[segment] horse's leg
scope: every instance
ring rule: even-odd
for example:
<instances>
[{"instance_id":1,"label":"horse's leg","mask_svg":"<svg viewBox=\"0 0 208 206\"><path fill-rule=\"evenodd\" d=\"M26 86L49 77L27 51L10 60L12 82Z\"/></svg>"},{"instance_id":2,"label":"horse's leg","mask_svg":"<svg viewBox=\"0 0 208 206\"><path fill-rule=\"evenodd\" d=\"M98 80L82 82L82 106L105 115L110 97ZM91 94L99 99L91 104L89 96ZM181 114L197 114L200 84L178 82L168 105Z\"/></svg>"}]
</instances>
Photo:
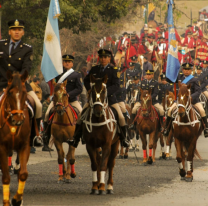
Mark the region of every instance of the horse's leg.
<instances>
[{"instance_id":1,"label":"horse's leg","mask_svg":"<svg viewBox=\"0 0 208 206\"><path fill-rule=\"evenodd\" d=\"M165 155L164 146L165 146L163 136L161 132L158 133L160 140L161 150L159 159L165 159Z\"/></svg>"},{"instance_id":2,"label":"horse's leg","mask_svg":"<svg viewBox=\"0 0 208 206\"><path fill-rule=\"evenodd\" d=\"M124 146L123 148L122 144L120 144L121 146L120 150L119 159L124 159Z\"/></svg>"},{"instance_id":3,"label":"horse's leg","mask_svg":"<svg viewBox=\"0 0 208 206\"><path fill-rule=\"evenodd\" d=\"M8 158L8 162L9 170L10 175L13 175L13 171L12 160L13 152L12 150L9 154Z\"/></svg>"},{"instance_id":4,"label":"horse's leg","mask_svg":"<svg viewBox=\"0 0 208 206\"><path fill-rule=\"evenodd\" d=\"M156 135L154 140L153 147L153 152L152 161L155 162L155 156L157 145L157 143L158 139L156 134L154 135Z\"/></svg>"},{"instance_id":5,"label":"horse's leg","mask_svg":"<svg viewBox=\"0 0 208 206\"><path fill-rule=\"evenodd\" d=\"M64 159L64 153L62 145L62 143L61 143L54 138L54 144L56 148L58 155L59 172L59 176L58 183L62 183L64 180L64 170L65 166Z\"/></svg>"},{"instance_id":6,"label":"horse's leg","mask_svg":"<svg viewBox=\"0 0 208 206\"><path fill-rule=\"evenodd\" d=\"M108 166L109 176L107 184L108 184L107 190L107 194L113 194L113 169L115 164L115 160L117 152L119 145L119 141L118 141L112 145L111 146L111 153L108 160Z\"/></svg>"},{"instance_id":7,"label":"horse's leg","mask_svg":"<svg viewBox=\"0 0 208 206\"><path fill-rule=\"evenodd\" d=\"M10 200L9 202L10 194L10 189L9 191L10 183L10 179L8 163L8 158L6 150L3 146L0 146L0 157L1 157L0 159L2 174L3 193L3 206L10 206Z\"/></svg>"},{"instance_id":8,"label":"horse's leg","mask_svg":"<svg viewBox=\"0 0 208 206\"><path fill-rule=\"evenodd\" d=\"M128 159L128 155L129 147L125 148L125 150L124 159Z\"/></svg>"},{"instance_id":9,"label":"horse's leg","mask_svg":"<svg viewBox=\"0 0 208 206\"><path fill-rule=\"evenodd\" d=\"M86 144L86 148L88 153L91 160L92 177L92 189L90 194L99 194L98 187L98 182L99 184L98 177L98 173L97 169L98 169L97 159L97 155L98 151L94 148L90 147L92 146L88 144Z\"/></svg>"},{"instance_id":10,"label":"horse's leg","mask_svg":"<svg viewBox=\"0 0 208 206\"><path fill-rule=\"evenodd\" d=\"M183 153L183 149L182 142L176 138L175 139L175 145L177 154L176 157L179 167L179 173L181 177L181 180L184 180L185 178L186 173L185 170L185 166L182 161L183 159L182 157Z\"/></svg>"},{"instance_id":11,"label":"horse's leg","mask_svg":"<svg viewBox=\"0 0 208 206\"><path fill-rule=\"evenodd\" d=\"M166 140L166 159L169 159L167 160L171 159L170 156L170 149L172 141L173 136L172 129L171 129L168 136Z\"/></svg>"},{"instance_id":12,"label":"horse's leg","mask_svg":"<svg viewBox=\"0 0 208 206\"><path fill-rule=\"evenodd\" d=\"M69 175L73 178L77 177L76 176L75 167L75 148L73 146L69 145L69 148L67 156L67 172L66 176L70 176Z\"/></svg>"},{"instance_id":13,"label":"horse's leg","mask_svg":"<svg viewBox=\"0 0 208 206\"><path fill-rule=\"evenodd\" d=\"M147 165L147 150L146 152L147 145L146 134L145 133L140 131L140 135L142 143L143 155L143 165Z\"/></svg>"},{"instance_id":14,"label":"horse's leg","mask_svg":"<svg viewBox=\"0 0 208 206\"><path fill-rule=\"evenodd\" d=\"M155 131L149 134L149 153L148 164L152 164L153 163L153 159L152 154L153 145L156 144L156 143L158 139L158 135L156 136L157 133ZM156 151L156 146L155 149Z\"/></svg>"},{"instance_id":15,"label":"horse's leg","mask_svg":"<svg viewBox=\"0 0 208 206\"><path fill-rule=\"evenodd\" d=\"M18 152L17 154L15 164L14 170L14 174L18 174L20 169L20 165Z\"/></svg>"},{"instance_id":16,"label":"horse's leg","mask_svg":"<svg viewBox=\"0 0 208 206\"><path fill-rule=\"evenodd\" d=\"M18 206L22 204L23 195L26 181L28 176L27 166L28 158L29 160L30 151L30 147L28 144L25 148L19 151L19 152L20 170L18 176L18 180L19 180L17 193L15 195L12 200L12 205L14 206Z\"/></svg>"}]
</instances>

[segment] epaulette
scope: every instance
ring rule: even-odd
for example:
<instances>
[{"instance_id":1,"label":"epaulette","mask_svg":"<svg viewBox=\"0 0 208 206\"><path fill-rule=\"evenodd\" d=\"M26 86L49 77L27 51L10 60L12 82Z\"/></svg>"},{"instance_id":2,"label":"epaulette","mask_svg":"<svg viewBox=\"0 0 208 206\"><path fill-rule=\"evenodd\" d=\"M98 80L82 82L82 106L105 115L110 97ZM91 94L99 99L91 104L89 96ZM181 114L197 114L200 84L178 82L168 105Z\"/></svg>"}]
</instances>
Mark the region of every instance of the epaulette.
<instances>
[{"instance_id":1,"label":"epaulette","mask_svg":"<svg viewBox=\"0 0 208 206\"><path fill-rule=\"evenodd\" d=\"M171 82L170 85L173 85Z\"/></svg>"},{"instance_id":2,"label":"epaulette","mask_svg":"<svg viewBox=\"0 0 208 206\"><path fill-rule=\"evenodd\" d=\"M7 41L7 39L0 39L0 43L1 42Z\"/></svg>"},{"instance_id":3,"label":"epaulette","mask_svg":"<svg viewBox=\"0 0 208 206\"><path fill-rule=\"evenodd\" d=\"M116 67L114 67L114 69L119 69Z\"/></svg>"},{"instance_id":4,"label":"epaulette","mask_svg":"<svg viewBox=\"0 0 208 206\"><path fill-rule=\"evenodd\" d=\"M23 44L23 45L31 48L32 46L28 44L24 43Z\"/></svg>"}]
</instances>

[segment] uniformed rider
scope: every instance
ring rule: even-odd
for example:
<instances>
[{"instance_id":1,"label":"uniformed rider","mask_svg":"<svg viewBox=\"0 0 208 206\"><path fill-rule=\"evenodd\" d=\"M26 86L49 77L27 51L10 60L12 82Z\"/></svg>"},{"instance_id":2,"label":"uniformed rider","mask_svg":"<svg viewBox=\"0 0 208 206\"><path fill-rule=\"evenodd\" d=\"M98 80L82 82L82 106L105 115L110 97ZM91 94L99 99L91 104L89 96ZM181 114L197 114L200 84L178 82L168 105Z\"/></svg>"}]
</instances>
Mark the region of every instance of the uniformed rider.
<instances>
[{"instance_id":1,"label":"uniformed rider","mask_svg":"<svg viewBox=\"0 0 208 206\"><path fill-rule=\"evenodd\" d=\"M178 81L180 81L185 84L191 84L191 92L192 104L197 107L202 117L202 119L206 127L204 131L204 136L207 137L208 137L208 127L206 114L204 109L201 103L200 102L199 97L201 93L201 89L199 85L198 78L191 75L193 67L193 64L189 63L185 63L181 66L183 67L182 70L183 74L178 76ZM172 110L176 107L176 103L174 103L170 108L168 112L168 116L166 122L166 127L164 131L164 135L167 136L168 136L170 128L169 127L170 124L172 120Z\"/></svg>"},{"instance_id":2,"label":"uniformed rider","mask_svg":"<svg viewBox=\"0 0 208 206\"><path fill-rule=\"evenodd\" d=\"M91 88L90 83L90 76L91 74L95 76L97 78L101 78L105 76L107 73L108 77L108 80L106 86L107 87L108 101L109 106L113 107L117 111L118 115L118 122L120 126L121 130L120 135L120 139L122 142L124 147L128 147L129 146L129 142L127 139L126 135L127 129L126 122L116 98L115 95L119 88L119 80L120 74L118 74L118 70L117 67L113 67L110 63L111 56L111 52L107 50L101 48L98 52L99 57L100 65L95 66L90 70L89 74L85 77L84 82L84 84L88 92ZM81 115L79 115L75 130L74 139L73 141L68 140L70 141L68 143L72 145L76 148L78 146L80 139L82 135L82 126ZM83 110L89 106L89 103L86 103L83 109Z\"/></svg>"}]
</instances>

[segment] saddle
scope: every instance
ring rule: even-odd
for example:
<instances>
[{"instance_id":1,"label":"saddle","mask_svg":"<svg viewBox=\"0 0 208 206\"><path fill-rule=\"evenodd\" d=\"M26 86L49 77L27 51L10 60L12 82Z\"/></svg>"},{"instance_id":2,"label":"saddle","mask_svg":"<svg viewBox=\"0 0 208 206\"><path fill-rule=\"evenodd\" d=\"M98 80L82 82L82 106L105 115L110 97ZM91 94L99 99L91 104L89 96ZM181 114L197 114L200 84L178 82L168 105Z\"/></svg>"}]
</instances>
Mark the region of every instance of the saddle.
<instances>
[{"instance_id":1,"label":"saddle","mask_svg":"<svg viewBox=\"0 0 208 206\"><path fill-rule=\"evenodd\" d=\"M32 119L35 115L36 109L36 105L34 100L28 93L27 96L27 101L26 102L29 114L30 119Z\"/></svg>"}]
</instances>

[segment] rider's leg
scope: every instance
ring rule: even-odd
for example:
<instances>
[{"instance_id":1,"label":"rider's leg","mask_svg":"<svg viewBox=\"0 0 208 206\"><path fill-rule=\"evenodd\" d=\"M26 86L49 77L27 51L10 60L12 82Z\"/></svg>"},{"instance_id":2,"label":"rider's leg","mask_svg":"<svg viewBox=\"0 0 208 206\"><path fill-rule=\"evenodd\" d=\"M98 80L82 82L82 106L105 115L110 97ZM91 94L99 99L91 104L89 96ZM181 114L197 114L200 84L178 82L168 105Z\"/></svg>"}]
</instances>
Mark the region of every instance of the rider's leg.
<instances>
[{"instance_id":1,"label":"rider's leg","mask_svg":"<svg viewBox=\"0 0 208 206\"><path fill-rule=\"evenodd\" d=\"M208 137L208 126L206 114L204 109L201 103L199 103L201 102L197 103L193 106L196 106L199 110L202 117L202 119L205 125L204 134L205 137Z\"/></svg>"},{"instance_id":2,"label":"rider's leg","mask_svg":"<svg viewBox=\"0 0 208 206\"><path fill-rule=\"evenodd\" d=\"M127 126L125 120L125 119L121 110L118 103L111 105L115 110L116 108L116 110L118 114L120 129L121 127L120 139L122 142L124 147L129 147L129 140L128 140L126 135L127 133Z\"/></svg>"},{"instance_id":3,"label":"rider's leg","mask_svg":"<svg viewBox=\"0 0 208 206\"><path fill-rule=\"evenodd\" d=\"M166 136L168 136L169 132L171 127L170 127L172 119L172 110L176 107L176 103L173 103L173 104L168 111L168 115L166 121L166 123L163 134Z\"/></svg>"},{"instance_id":4,"label":"rider's leg","mask_svg":"<svg viewBox=\"0 0 208 206\"><path fill-rule=\"evenodd\" d=\"M208 101L208 91L204 91L203 93L206 97Z\"/></svg>"},{"instance_id":5,"label":"rider's leg","mask_svg":"<svg viewBox=\"0 0 208 206\"><path fill-rule=\"evenodd\" d=\"M73 147L77 148L78 145L81 137L82 135L82 125L81 114L82 114L81 112L78 116L78 119L76 125L75 132L73 138L73 140L67 140L68 144L72 145ZM86 103L84 106L82 111L88 107L89 107L89 103Z\"/></svg>"},{"instance_id":6,"label":"rider's leg","mask_svg":"<svg viewBox=\"0 0 208 206\"><path fill-rule=\"evenodd\" d=\"M71 105L76 108L79 112L80 114L82 112L82 108L79 102L77 101L73 101L75 102L70 102Z\"/></svg>"},{"instance_id":7,"label":"rider's leg","mask_svg":"<svg viewBox=\"0 0 208 206\"><path fill-rule=\"evenodd\" d=\"M164 110L161 104L158 103L153 106L159 110L159 116L160 114L159 121L159 131L161 131L162 127L163 120L164 114Z\"/></svg>"},{"instance_id":8,"label":"rider's leg","mask_svg":"<svg viewBox=\"0 0 208 206\"><path fill-rule=\"evenodd\" d=\"M132 112L131 116L132 122L130 126L128 127L131 129L135 130L134 120L136 116L138 110L141 105L141 103L140 102L136 102L132 110Z\"/></svg>"}]
</instances>

